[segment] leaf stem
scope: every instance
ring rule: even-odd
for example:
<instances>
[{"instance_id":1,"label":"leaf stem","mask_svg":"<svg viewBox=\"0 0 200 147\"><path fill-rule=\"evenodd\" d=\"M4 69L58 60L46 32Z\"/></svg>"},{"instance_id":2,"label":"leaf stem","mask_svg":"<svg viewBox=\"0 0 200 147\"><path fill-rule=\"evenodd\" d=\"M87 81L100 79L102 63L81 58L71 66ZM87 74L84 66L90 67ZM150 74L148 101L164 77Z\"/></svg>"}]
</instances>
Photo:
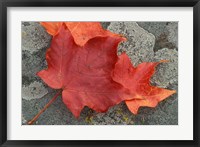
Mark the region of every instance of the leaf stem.
<instances>
[{"instance_id":1,"label":"leaf stem","mask_svg":"<svg viewBox=\"0 0 200 147\"><path fill-rule=\"evenodd\" d=\"M40 110L40 111L33 119L28 122L28 125L32 125L39 117L51 104L55 101L60 94L61 94L62 90L61 90L57 93L56 93L54 97L46 104L42 110Z\"/></svg>"}]
</instances>

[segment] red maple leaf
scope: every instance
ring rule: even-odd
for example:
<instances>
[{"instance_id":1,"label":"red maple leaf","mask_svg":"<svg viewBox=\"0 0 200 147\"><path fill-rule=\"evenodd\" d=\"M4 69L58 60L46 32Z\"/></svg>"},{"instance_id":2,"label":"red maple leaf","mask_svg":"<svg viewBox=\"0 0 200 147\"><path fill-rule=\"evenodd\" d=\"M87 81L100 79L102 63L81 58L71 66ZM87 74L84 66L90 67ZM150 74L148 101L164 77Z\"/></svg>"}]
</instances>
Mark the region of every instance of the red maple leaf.
<instances>
[{"instance_id":1,"label":"red maple leaf","mask_svg":"<svg viewBox=\"0 0 200 147\"><path fill-rule=\"evenodd\" d=\"M124 100L131 98L129 91L120 84L114 81L111 76L112 71L118 58L117 53L117 47L120 42L124 40L124 38L116 36L98 37L89 40L83 47L79 46L75 43L72 35L68 28L63 24L59 30L52 40L51 45L46 54L46 59L48 64L48 68L39 72L38 74L47 85L55 89L62 89L62 97L63 101L66 105L77 118L80 114L80 113L84 106L87 106L98 112L103 112L107 111L109 107L117 104Z\"/></svg>"},{"instance_id":2,"label":"red maple leaf","mask_svg":"<svg viewBox=\"0 0 200 147\"><path fill-rule=\"evenodd\" d=\"M80 46L84 46L89 40L98 36L101 37L113 36L114 37L120 37L121 35L113 33L107 30L104 30L99 22L64 22L74 39L75 43ZM47 31L47 32L53 36L57 34L59 31L60 27L63 23L63 22L42 22L40 23ZM126 39L124 38L123 38L124 40Z\"/></svg>"},{"instance_id":3,"label":"red maple leaf","mask_svg":"<svg viewBox=\"0 0 200 147\"><path fill-rule=\"evenodd\" d=\"M108 108L125 100L127 106L132 113L137 114L139 107L143 106L154 107L161 101L176 92L175 91L160 88L150 85L150 77L155 73L155 68L159 63L155 62L149 63L143 63L135 67L133 67L130 60L126 54L124 53L118 57L117 54L117 47L120 42L127 40L119 35L103 29L99 23L73 22L42 22L41 24L46 28L47 32L53 36L50 48L46 51L46 59L48 64L48 68L37 73L40 76L46 84L55 89L62 89L62 98L64 103L77 118L84 106L87 106L98 112L104 112L108 110ZM42 112L46 110L49 106L57 97L60 93L60 90L54 97L29 123L32 124L39 116Z\"/></svg>"},{"instance_id":4,"label":"red maple leaf","mask_svg":"<svg viewBox=\"0 0 200 147\"><path fill-rule=\"evenodd\" d=\"M175 90L169 90L153 86L150 85L150 79L155 72L155 67L160 63L158 62L148 62L150 63L145 62L140 64L136 67L133 67L129 58L125 53L124 53L119 56L119 59L115 66L115 68L112 74L113 79L117 82L123 85L123 86L131 91L131 93L133 93L136 95L131 99L133 100L126 100L125 102L129 109L132 113L137 114L138 109L142 106L155 107L158 103L176 92Z\"/></svg>"}]
</instances>

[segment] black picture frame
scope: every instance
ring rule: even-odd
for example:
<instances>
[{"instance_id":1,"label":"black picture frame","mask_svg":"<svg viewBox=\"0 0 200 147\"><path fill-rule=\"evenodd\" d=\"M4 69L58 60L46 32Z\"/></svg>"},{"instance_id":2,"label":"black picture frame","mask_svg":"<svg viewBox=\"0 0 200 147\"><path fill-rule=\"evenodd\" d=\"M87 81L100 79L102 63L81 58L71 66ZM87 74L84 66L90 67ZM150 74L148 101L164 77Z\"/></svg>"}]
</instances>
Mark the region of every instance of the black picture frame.
<instances>
[{"instance_id":1,"label":"black picture frame","mask_svg":"<svg viewBox=\"0 0 200 147\"><path fill-rule=\"evenodd\" d=\"M0 145L3 146L66 146L139 146L143 147L146 146L150 147L161 146L179 147L185 146L190 147L199 146L199 134L200 112L199 114L200 100L199 80L200 52L199 53L200 45L200 0L83 0L85 1L77 0L21 0L1 0L0 5L0 42L0 91ZM194 23L193 21L194 29L194 49L193 47L194 55L193 53L194 58L193 62L194 68L194 77L193 82L194 80L193 111L193 116L194 120L193 129L193 140L189 141L185 140L181 141L177 140L171 140L167 141L165 140L159 141L155 140L149 141L145 140L141 141L124 141L120 140L116 141L92 140L94 141L88 140L82 141L78 140L74 141L48 141L42 140L34 141L12 140L7 140L7 73L7 12L7 8L10 7L63 7L66 6L74 7L72 6L81 7L85 6L90 7L139 7L193 7L193 12Z\"/></svg>"}]
</instances>

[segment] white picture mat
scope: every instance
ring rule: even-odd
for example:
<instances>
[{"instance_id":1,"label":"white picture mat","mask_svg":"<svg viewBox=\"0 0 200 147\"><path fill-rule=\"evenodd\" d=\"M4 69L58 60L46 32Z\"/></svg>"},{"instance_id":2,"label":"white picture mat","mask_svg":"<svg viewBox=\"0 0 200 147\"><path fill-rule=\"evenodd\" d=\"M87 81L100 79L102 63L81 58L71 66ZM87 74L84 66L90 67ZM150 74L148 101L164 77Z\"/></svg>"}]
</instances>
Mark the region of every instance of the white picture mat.
<instances>
[{"instance_id":1,"label":"white picture mat","mask_svg":"<svg viewBox=\"0 0 200 147\"><path fill-rule=\"evenodd\" d=\"M122 7L120 8L87 8L71 7L55 8L11 7L7 9L7 31L8 71L7 69L8 77L8 81L7 118L7 128L8 140L192 140L193 138L193 8L152 8L135 8L131 7L127 8ZM103 126L92 126L90 125L86 126L78 125L48 126L43 125L39 126L35 125L31 126L25 125L21 126L21 107L22 101L21 94L22 72L21 61L22 63L21 50L21 21L178 21L178 40L178 58L179 62L178 67L178 86L179 90L178 97L178 121L178 125L157 125L137 126L133 125Z\"/></svg>"}]
</instances>

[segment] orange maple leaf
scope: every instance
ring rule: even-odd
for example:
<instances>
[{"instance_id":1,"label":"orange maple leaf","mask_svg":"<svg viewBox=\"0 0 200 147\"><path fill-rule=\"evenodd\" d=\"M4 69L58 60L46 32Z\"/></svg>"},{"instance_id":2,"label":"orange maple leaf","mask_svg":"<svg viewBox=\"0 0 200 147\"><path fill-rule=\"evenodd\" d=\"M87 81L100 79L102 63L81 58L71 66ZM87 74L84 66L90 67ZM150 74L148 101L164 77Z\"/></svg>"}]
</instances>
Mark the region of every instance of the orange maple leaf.
<instances>
[{"instance_id":1,"label":"orange maple leaf","mask_svg":"<svg viewBox=\"0 0 200 147\"><path fill-rule=\"evenodd\" d=\"M86 43L88 41L93 38L98 37L103 37L112 36L121 37L125 40L121 35L113 33L107 30L104 30L99 22L42 22L40 23L47 31L47 32L53 36L55 36L58 32L62 24L63 23L65 24L73 37L76 44L80 46L84 46Z\"/></svg>"},{"instance_id":2,"label":"orange maple leaf","mask_svg":"<svg viewBox=\"0 0 200 147\"><path fill-rule=\"evenodd\" d=\"M133 92L136 96L133 97L132 100L126 100L125 102L129 109L132 113L137 114L139 107L143 106L154 107L161 101L165 99L176 92L175 90L169 90L153 86L150 85L150 79L155 72L155 67L161 62L145 62L140 64L136 67L133 67L129 58L125 53L124 53L119 56L119 59L115 66L115 68L112 74L113 79L117 82L123 85L123 86L131 91L132 94Z\"/></svg>"}]
</instances>

